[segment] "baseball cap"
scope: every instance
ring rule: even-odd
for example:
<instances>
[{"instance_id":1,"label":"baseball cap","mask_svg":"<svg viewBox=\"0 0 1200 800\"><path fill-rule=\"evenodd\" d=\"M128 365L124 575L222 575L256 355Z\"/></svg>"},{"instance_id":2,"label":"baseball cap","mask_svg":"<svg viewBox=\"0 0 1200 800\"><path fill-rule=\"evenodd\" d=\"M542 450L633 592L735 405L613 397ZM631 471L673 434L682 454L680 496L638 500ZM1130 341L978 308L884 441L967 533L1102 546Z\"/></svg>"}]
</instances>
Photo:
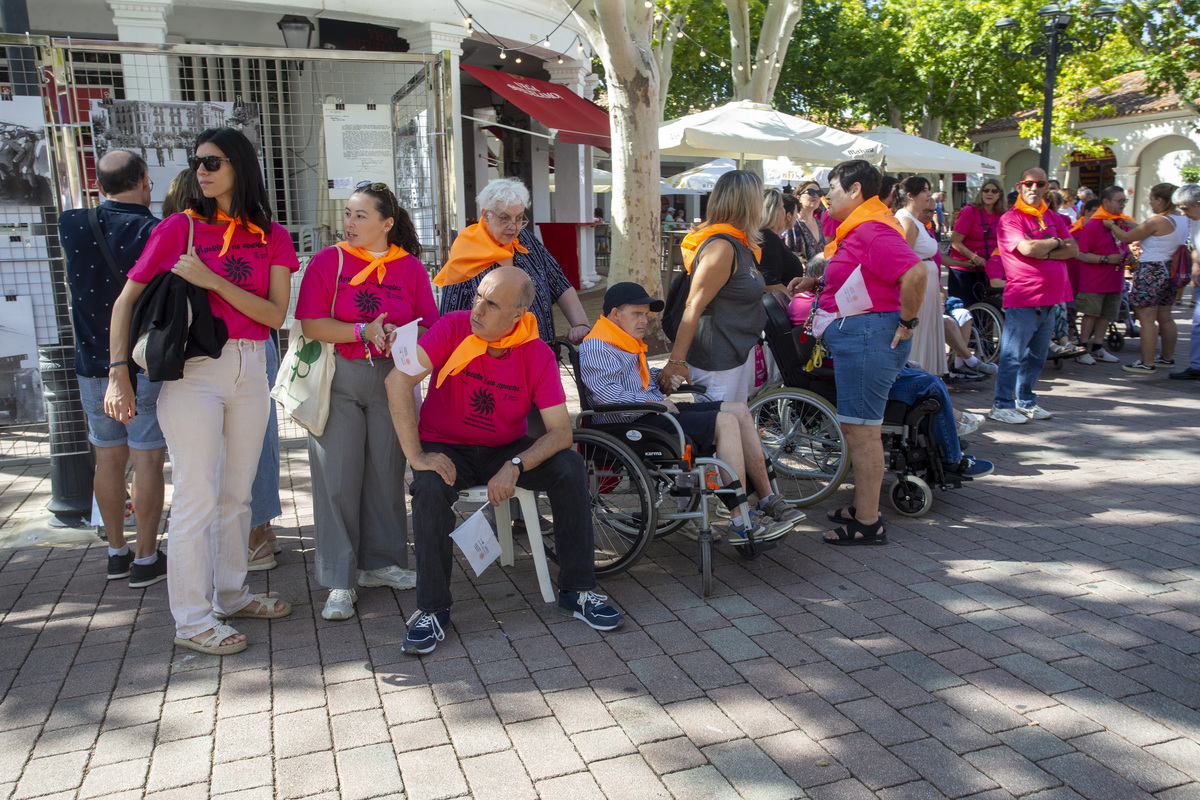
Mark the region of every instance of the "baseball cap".
<instances>
[{"instance_id":1,"label":"baseball cap","mask_svg":"<svg viewBox=\"0 0 1200 800\"><path fill-rule=\"evenodd\" d=\"M614 308L627 304L641 305L648 304L652 312L661 312L665 306L664 301L651 298L641 285L631 282L620 282L609 287L605 294L603 304L603 312L606 316Z\"/></svg>"}]
</instances>

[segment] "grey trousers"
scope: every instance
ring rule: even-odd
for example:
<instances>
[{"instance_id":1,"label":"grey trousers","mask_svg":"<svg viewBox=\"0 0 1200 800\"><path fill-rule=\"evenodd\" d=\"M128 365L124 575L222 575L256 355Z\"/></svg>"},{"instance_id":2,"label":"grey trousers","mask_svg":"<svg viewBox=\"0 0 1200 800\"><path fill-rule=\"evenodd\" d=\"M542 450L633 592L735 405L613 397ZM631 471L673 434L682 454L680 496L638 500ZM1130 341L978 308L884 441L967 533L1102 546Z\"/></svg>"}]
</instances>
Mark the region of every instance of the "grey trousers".
<instances>
[{"instance_id":1,"label":"grey trousers","mask_svg":"<svg viewBox=\"0 0 1200 800\"><path fill-rule=\"evenodd\" d=\"M408 567L408 532L405 505L404 474L406 463L390 417L384 381L392 366L391 360L376 358L373 368L364 360L347 360L338 355L331 393L331 411L322 437L309 435L308 442L314 506L317 580L326 588L352 588L356 583L357 571L393 566Z\"/></svg>"}]
</instances>

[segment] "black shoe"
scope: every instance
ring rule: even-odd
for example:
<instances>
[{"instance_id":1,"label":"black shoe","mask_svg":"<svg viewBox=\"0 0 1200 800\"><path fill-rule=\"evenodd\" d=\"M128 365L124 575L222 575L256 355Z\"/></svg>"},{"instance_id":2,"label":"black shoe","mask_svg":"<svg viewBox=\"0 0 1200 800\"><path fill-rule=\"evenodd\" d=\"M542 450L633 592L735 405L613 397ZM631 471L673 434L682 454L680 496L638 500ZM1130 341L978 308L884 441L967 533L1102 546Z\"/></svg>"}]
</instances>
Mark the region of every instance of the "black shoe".
<instances>
[{"instance_id":1,"label":"black shoe","mask_svg":"<svg viewBox=\"0 0 1200 800\"><path fill-rule=\"evenodd\" d=\"M425 612L418 610L408 621L409 626L406 636L401 645L401 652L408 654L419 655L428 654L434 650L438 642L444 640L446 630L452 629L449 610L438 612Z\"/></svg>"},{"instance_id":2,"label":"black shoe","mask_svg":"<svg viewBox=\"0 0 1200 800\"><path fill-rule=\"evenodd\" d=\"M135 557L133 551L131 549L123 555L112 555L108 557L107 568L107 580L115 580L125 578L129 576L131 571L131 566Z\"/></svg>"},{"instance_id":3,"label":"black shoe","mask_svg":"<svg viewBox=\"0 0 1200 800\"><path fill-rule=\"evenodd\" d=\"M1168 377L1171 379L1182 380L1200 380L1200 369L1189 367L1182 370L1170 373Z\"/></svg>"},{"instance_id":4,"label":"black shoe","mask_svg":"<svg viewBox=\"0 0 1200 800\"><path fill-rule=\"evenodd\" d=\"M157 551L157 560L151 564L141 565L135 563L131 566L129 588L144 588L150 586L167 578L167 557L163 552Z\"/></svg>"}]
</instances>

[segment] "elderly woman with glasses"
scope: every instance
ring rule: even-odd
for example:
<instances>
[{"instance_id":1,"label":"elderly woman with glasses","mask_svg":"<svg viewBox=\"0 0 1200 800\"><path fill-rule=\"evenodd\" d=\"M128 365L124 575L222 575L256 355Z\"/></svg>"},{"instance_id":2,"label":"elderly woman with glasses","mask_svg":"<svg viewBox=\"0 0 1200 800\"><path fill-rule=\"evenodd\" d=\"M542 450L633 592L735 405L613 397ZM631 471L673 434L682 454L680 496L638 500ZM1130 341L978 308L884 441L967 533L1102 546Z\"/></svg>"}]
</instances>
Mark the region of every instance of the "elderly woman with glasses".
<instances>
[{"instance_id":1,"label":"elderly woman with glasses","mask_svg":"<svg viewBox=\"0 0 1200 800\"><path fill-rule=\"evenodd\" d=\"M296 312L306 337L335 344L336 364L331 390L329 418L321 436L309 434L308 443L314 510L317 580L330 591L321 616L328 620L352 618L357 597L354 586L413 589L416 575L408 566L408 531L403 491L397 488L407 464L393 428L384 381L392 369L390 341L395 329L416 321L420 332L439 318L426 270L418 257L422 249L410 218L386 184L363 182L347 199L344 211L345 240L316 254L309 263L300 289Z\"/></svg>"},{"instance_id":2,"label":"elderly woman with glasses","mask_svg":"<svg viewBox=\"0 0 1200 800\"><path fill-rule=\"evenodd\" d=\"M557 304L571 326L565 336L578 345L590 330L586 314L575 291L550 253L527 227L528 221L525 211L530 202L529 191L518 178L505 178L489 182L476 198L481 220L459 233L452 246L449 259L433 282L442 287L441 314L472 309L477 288L484 277L497 266L516 266L528 274L535 287L535 299L529 310L536 316L540 338L550 343L556 336L552 305Z\"/></svg>"},{"instance_id":3,"label":"elderly woman with glasses","mask_svg":"<svg viewBox=\"0 0 1200 800\"><path fill-rule=\"evenodd\" d=\"M984 268L997 244L997 233L999 221L1007 206L1002 186L997 179L986 179L974 200L960 211L955 222L946 264L949 269L948 280L948 296L958 298L966 307L981 299L986 278Z\"/></svg>"}]
</instances>

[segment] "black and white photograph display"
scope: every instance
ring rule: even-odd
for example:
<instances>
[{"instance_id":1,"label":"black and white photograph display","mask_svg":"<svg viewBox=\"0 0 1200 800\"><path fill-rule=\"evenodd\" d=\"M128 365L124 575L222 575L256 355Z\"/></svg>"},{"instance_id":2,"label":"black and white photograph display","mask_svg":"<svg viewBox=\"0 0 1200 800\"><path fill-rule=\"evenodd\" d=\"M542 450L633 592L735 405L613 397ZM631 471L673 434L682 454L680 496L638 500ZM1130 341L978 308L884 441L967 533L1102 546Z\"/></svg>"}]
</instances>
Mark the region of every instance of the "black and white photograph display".
<instances>
[{"instance_id":1,"label":"black and white photograph display","mask_svg":"<svg viewBox=\"0 0 1200 800\"><path fill-rule=\"evenodd\" d=\"M13 96L5 94L0 101L0 206L47 206L53 203L52 187L49 177L49 162L46 144L43 105L41 97Z\"/></svg>"},{"instance_id":2,"label":"black and white photograph display","mask_svg":"<svg viewBox=\"0 0 1200 800\"><path fill-rule=\"evenodd\" d=\"M32 301L29 296L0 296L0 425L44 422L46 418L43 397Z\"/></svg>"}]
</instances>

